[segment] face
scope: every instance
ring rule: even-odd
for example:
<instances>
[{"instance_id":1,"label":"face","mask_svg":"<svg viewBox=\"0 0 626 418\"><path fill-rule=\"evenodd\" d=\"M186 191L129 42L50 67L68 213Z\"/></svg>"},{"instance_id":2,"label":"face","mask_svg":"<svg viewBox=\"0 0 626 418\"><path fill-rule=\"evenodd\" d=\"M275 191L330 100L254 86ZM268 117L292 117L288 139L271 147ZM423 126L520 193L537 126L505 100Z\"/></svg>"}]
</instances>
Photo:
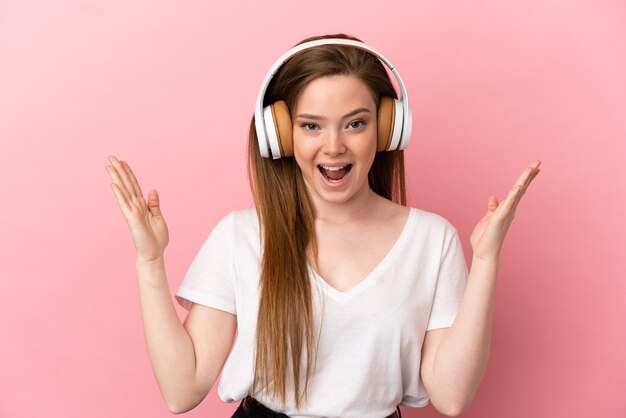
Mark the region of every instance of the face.
<instances>
[{"instance_id":1,"label":"face","mask_svg":"<svg viewBox=\"0 0 626 418\"><path fill-rule=\"evenodd\" d=\"M294 155L310 195L315 202L341 203L358 200L371 192L368 182L368 174L376 154L377 122L375 101L371 92L361 80L351 74L318 78L309 83L295 103L293 129Z\"/></svg>"}]
</instances>

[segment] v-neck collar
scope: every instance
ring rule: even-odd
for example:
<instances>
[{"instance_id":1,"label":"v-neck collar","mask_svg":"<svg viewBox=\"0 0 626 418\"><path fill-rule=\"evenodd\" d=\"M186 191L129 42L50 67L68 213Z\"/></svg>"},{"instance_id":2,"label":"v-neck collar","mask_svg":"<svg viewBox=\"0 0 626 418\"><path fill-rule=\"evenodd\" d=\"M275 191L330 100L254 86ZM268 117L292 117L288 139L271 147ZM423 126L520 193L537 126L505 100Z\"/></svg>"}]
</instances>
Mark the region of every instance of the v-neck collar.
<instances>
[{"instance_id":1,"label":"v-neck collar","mask_svg":"<svg viewBox=\"0 0 626 418\"><path fill-rule=\"evenodd\" d=\"M340 291L335 288L326 282L322 276L317 273L313 267L309 265L309 269L316 282L321 286L324 292L341 304L347 303L359 294L376 282L378 278L388 265L393 262L404 245L408 238L417 214L415 208L410 208L408 216L404 226L400 234L386 255L361 281L351 288L345 291Z\"/></svg>"}]
</instances>

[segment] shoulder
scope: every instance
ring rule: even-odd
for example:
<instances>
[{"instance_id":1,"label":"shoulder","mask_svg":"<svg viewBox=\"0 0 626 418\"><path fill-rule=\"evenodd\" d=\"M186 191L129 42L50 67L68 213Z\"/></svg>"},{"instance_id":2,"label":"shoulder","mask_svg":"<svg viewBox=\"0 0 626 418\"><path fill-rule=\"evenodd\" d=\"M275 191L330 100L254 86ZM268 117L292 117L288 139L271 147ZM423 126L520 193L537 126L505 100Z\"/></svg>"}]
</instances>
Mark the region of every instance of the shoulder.
<instances>
[{"instance_id":1,"label":"shoulder","mask_svg":"<svg viewBox=\"0 0 626 418\"><path fill-rule=\"evenodd\" d=\"M229 238L233 244L234 247L240 249L244 246L251 245L255 248L259 246L260 232L258 219L256 209L252 207L232 211L228 214L214 227L221 230L219 233L225 238Z\"/></svg>"},{"instance_id":2,"label":"shoulder","mask_svg":"<svg viewBox=\"0 0 626 418\"><path fill-rule=\"evenodd\" d=\"M258 223L255 208L246 208L244 209L231 211L216 222L211 232L211 236L231 237L244 234L248 231L258 230Z\"/></svg>"},{"instance_id":3,"label":"shoulder","mask_svg":"<svg viewBox=\"0 0 626 418\"><path fill-rule=\"evenodd\" d=\"M411 213L414 218L416 218L417 222L419 228L424 228L431 232L435 232L447 235L452 235L458 232L453 224L445 217L437 213L414 207L410 207Z\"/></svg>"},{"instance_id":4,"label":"shoulder","mask_svg":"<svg viewBox=\"0 0 626 418\"><path fill-rule=\"evenodd\" d=\"M232 211L225 217L230 219L230 221L237 225L244 226L258 225L258 221L256 209L253 207Z\"/></svg>"},{"instance_id":5,"label":"shoulder","mask_svg":"<svg viewBox=\"0 0 626 418\"><path fill-rule=\"evenodd\" d=\"M387 222L394 222L401 224L406 223L423 232L434 233L439 233L443 235L452 235L458 231L450 221L443 216L436 213L415 207L401 205L387 199L381 198L379 202L378 213L378 217L383 219Z\"/></svg>"},{"instance_id":6,"label":"shoulder","mask_svg":"<svg viewBox=\"0 0 626 418\"><path fill-rule=\"evenodd\" d=\"M235 233L253 230L258 230L258 220L255 208L246 208L232 211L219 220L213 228L226 232Z\"/></svg>"}]
</instances>

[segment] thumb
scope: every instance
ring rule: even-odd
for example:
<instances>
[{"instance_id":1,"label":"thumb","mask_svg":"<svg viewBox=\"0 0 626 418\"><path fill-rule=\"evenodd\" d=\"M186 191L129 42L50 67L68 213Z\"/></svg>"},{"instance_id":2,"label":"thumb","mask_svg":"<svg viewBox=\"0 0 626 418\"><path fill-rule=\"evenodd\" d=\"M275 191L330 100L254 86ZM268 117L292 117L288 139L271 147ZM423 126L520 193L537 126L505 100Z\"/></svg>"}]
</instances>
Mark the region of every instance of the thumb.
<instances>
[{"instance_id":1,"label":"thumb","mask_svg":"<svg viewBox=\"0 0 626 418\"><path fill-rule=\"evenodd\" d=\"M488 211L495 211L499 205L497 198L493 195L492 194L489 198L488 203Z\"/></svg>"},{"instance_id":2,"label":"thumb","mask_svg":"<svg viewBox=\"0 0 626 418\"><path fill-rule=\"evenodd\" d=\"M153 216L162 216L159 204L159 199L157 191L153 189L151 189L148 194L148 200L147 204L150 212Z\"/></svg>"}]
</instances>

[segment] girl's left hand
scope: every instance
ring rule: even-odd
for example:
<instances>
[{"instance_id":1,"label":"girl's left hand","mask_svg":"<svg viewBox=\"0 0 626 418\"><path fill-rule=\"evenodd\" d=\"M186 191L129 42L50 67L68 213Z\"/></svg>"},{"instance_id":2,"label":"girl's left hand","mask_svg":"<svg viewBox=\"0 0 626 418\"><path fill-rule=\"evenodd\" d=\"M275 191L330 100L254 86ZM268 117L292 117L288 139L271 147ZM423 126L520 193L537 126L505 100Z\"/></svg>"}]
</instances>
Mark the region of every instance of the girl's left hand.
<instances>
[{"instance_id":1,"label":"girl's left hand","mask_svg":"<svg viewBox=\"0 0 626 418\"><path fill-rule=\"evenodd\" d=\"M539 165L542 163L538 160L530 165L521 175L507 196L505 200L499 203L496 197L492 195L488 200L488 209L486 215L478 222L471 235L470 240L474 254L474 258L487 261L498 261L505 236L514 217L516 208L529 185L534 178L539 172Z\"/></svg>"}]
</instances>

